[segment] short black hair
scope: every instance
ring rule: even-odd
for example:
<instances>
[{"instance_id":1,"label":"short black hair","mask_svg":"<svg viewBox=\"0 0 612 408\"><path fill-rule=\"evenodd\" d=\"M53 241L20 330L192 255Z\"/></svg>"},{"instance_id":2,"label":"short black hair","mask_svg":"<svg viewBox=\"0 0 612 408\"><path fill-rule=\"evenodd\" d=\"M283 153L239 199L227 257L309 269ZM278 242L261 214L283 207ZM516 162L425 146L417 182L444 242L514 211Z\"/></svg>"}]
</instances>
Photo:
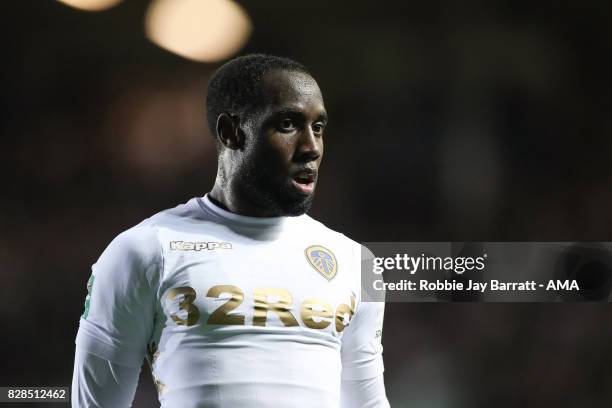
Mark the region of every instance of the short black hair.
<instances>
[{"instance_id":1,"label":"short black hair","mask_svg":"<svg viewBox=\"0 0 612 408\"><path fill-rule=\"evenodd\" d=\"M206 103L207 120L209 129L212 135L217 139L216 130L216 125L219 115L224 112L241 115L248 114L261 106L263 102L257 85L265 75L273 71L279 70L303 73L313 77L306 67L300 63L288 58L262 54L249 54L232 59L225 63L214 73L209 82L207 90Z\"/></svg>"}]
</instances>

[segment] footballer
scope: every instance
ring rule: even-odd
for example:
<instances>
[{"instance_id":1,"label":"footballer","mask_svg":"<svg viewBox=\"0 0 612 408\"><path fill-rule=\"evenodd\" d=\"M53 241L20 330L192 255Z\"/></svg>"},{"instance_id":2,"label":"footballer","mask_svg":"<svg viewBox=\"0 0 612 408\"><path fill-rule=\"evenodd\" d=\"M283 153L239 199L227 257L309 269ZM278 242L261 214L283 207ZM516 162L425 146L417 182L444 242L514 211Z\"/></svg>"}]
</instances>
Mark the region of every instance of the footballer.
<instances>
[{"instance_id":1,"label":"footballer","mask_svg":"<svg viewBox=\"0 0 612 408\"><path fill-rule=\"evenodd\" d=\"M389 407L384 388L381 338L384 302L361 302L360 274L361 246L306 215L312 203L323 153L323 140L327 119L320 87L303 65L289 59L259 54L237 57L220 67L209 81L207 96L208 125L217 145L218 171L213 190L175 208L158 213L116 237L93 266L84 311L77 334L72 390L72 407L129 408L133 400L143 359L148 358L161 407L200 408L338 408Z\"/></svg>"}]
</instances>

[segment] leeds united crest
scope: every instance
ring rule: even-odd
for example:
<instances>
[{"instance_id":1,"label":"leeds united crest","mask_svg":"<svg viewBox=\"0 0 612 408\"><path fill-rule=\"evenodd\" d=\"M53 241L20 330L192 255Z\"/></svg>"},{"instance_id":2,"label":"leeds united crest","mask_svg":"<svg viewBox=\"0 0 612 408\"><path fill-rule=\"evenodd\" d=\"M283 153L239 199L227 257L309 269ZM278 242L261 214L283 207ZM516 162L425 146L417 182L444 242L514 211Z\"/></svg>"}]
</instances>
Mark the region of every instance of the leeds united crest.
<instances>
[{"instance_id":1,"label":"leeds united crest","mask_svg":"<svg viewBox=\"0 0 612 408\"><path fill-rule=\"evenodd\" d=\"M335 255L328 249L319 245L313 245L305 249L305 254L308 261L311 266L324 277L328 280L332 279L336 276L338 267L337 261Z\"/></svg>"}]
</instances>

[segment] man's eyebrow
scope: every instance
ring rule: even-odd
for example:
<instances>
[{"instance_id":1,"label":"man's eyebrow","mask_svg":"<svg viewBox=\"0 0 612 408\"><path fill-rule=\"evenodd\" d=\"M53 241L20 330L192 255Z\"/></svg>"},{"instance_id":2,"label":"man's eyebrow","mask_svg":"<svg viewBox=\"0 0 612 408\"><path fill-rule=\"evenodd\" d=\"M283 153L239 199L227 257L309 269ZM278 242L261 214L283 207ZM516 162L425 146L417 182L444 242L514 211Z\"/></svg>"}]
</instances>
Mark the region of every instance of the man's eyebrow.
<instances>
[{"instance_id":1,"label":"man's eyebrow","mask_svg":"<svg viewBox=\"0 0 612 408\"><path fill-rule=\"evenodd\" d=\"M303 115L303 112L297 109L289 108L282 108L273 112L273 116L290 116Z\"/></svg>"},{"instance_id":2,"label":"man's eyebrow","mask_svg":"<svg viewBox=\"0 0 612 408\"><path fill-rule=\"evenodd\" d=\"M284 116L304 116L304 112L300 110L292 108L281 108L273 113L272 115L273 117ZM328 120L328 114L324 111L318 115L317 120L321 120L325 122L329 121Z\"/></svg>"}]
</instances>

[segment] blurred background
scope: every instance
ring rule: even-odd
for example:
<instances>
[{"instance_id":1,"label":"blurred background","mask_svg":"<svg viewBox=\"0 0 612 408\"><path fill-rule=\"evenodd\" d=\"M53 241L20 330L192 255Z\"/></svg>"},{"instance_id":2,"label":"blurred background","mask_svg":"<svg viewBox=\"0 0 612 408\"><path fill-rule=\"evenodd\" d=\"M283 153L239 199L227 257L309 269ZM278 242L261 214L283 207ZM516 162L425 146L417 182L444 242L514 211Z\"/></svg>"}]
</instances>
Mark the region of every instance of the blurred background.
<instances>
[{"instance_id":1,"label":"blurred background","mask_svg":"<svg viewBox=\"0 0 612 408\"><path fill-rule=\"evenodd\" d=\"M1 298L0 385L70 385L75 338L91 266L114 236L152 214L210 191L216 170L215 147L205 125L204 97L208 78L221 62L241 53L266 52L295 58L309 67L322 88L330 118L318 196L310 215L358 241L578 241L611 241L612 215L612 86L612 3L603 1L444 0L432 1L312 1L128 0L23 0L4 3L2 65L0 246ZM612 403L612 311L607 304L391 304L387 306L385 329L386 387L392 407L429 408L498 407L609 407ZM145 365L134 407L159 406Z\"/></svg>"}]
</instances>

